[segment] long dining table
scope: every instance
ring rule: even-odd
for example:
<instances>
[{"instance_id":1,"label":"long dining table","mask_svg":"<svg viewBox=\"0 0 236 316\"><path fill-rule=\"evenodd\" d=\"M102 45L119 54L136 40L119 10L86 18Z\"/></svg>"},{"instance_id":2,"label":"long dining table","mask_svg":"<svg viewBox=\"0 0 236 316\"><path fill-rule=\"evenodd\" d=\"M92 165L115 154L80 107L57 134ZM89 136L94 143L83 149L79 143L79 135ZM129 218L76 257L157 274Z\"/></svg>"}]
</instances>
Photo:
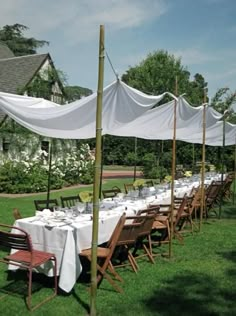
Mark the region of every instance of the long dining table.
<instances>
[{"instance_id":1,"label":"long dining table","mask_svg":"<svg viewBox=\"0 0 236 316\"><path fill-rule=\"evenodd\" d=\"M38 250L50 252L55 254L57 259L57 274L59 278L58 286L65 292L70 292L73 288L78 278L82 271L82 265L80 261L79 253L83 250L91 247L92 233L92 214L82 213L77 212L74 217L70 212L70 216L62 211L54 212L49 212L49 210L45 210L40 212L36 212L36 216L16 220L14 226L24 229L31 236L33 247ZM125 212L127 216L137 214L138 210L147 208L150 204L169 204L171 199L171 190L167 187L161 188L150 188L145 192L146 196L141 198L130 194L127 196L121 195L115 198L109 198L105 199L100 202L99 219L98 245L108 241L121 215ZM199 179L195 181L183 183L180 186L176 181L175 195L180 197L189 192L193 186L199 185ZM45 266L38 272L42 272L49 276L52 276L52 267ZM14 269L12 265L8 269ZM208 182L212 181L211 177Z\"/></svg>"}]
</instances>

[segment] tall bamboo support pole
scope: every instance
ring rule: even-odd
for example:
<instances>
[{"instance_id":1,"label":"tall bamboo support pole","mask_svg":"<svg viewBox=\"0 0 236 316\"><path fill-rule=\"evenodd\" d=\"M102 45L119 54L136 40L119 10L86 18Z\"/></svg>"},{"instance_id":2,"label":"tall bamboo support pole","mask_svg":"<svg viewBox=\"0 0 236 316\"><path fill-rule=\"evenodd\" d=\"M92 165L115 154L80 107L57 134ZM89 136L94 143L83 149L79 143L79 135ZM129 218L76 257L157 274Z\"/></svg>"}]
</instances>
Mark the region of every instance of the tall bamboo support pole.
<instances>
[{"instance_id":1,"label":"tall bamboo support pole","mask_svg":"<svg viewBox=\"0 0 236 316\"><path fill-rule=\"evenodd\" d=\"M233 205L235 204L235 200L236 188L236 138L235 138L234 153L234 176L233 191Z\"/></svg>"},{"instance_id":2,"label":"tall bamboo support pole","mask_svg":"<svg viewBox=\"0 0 236 316\"><path fill-rule=\"evenodd\" d=\"M174 233L174 182L175 178L176 160L176 115L177 105L177 101L175 98L174 105L174 110L173 127L173 131L172 150L172 172L171 191L171 218L170 233L169 252L169 256L171 259L173 251L172 250L172 244ZM176 78L175 93L177 97L178 90L177 92L178 85L177 78L176 76Z\"/></svg>"},{"instance_id":3,"label":"tall bamboo support pole","mask_svg":"<svg viewBox=\"0 0 236 316\"><path fill-rule=\"evenodd\" d=\"M47 200L46 207L49 208L50 191L51 187L51 171L52 163L53 147L53 139L51 139L49 153L49 164L48 173L47 190Z\"/></svg>"},{"instance_id":4,"label":"tall bamboo support pole","mask_svg":"<svg viewBox=\"0 0 236 316\"><path fill-rule=\"evenodd\" d=\"M223 130L222 135L223 139L222 143L221 160L221 186L223 189L224 175L225 163L224 163L225 145L225 136L226 120L227 110L224 114L223 119ZM219 212L219 220L221 217L222 210L223 198L223 190L221 190L220 195Z\"/></svg>"},{"instance_id":5,"label":"tall bamboo support pole","mask_svg":"<svg viewBox=\"0 0 236 316\"><path fill-rule=\"evenodd\" d=\"M103 175L104 159L104 149L105 145L104 147L105 141L105 135L103 135L101 141L101 169L100 178L99 193L99 199L101 199L102 193L102 187Z\"/></svg>"},{"instance_id":6,"label":"tall bamboo support pole","mask_svg":"<svg viewBox=\"0 0 236 316\"><path fill-rule=\"evenodd\" d=\"M201 174L201 197L200 214L199 227L199 231L201 231L202 227L203 212L205 208L205 148L206 130L206 93L204 89L204 95L203 114L203 121L202 126L203 130L202 135L202 155Z\"/></svg>"},{"instance_id":7,"label":"tall bamboo support pole","mask_svg":"<svg viewBox=\"0 0 236 316\"><path fill-rule=\"evenodd\" d=\"M192 147L192 174L194 174L195 168L195 146L193 142Z\"/></svg>"},{"instance_id":8,"label":"tall bamboo support pole","mask_svg":"<svg viewBox=\"0 0 236 316\"><path fill-rule=\"evenodd\" d=\"M136 179L137 169L137 139L135 136L134 141L134 151L135 159L134 168L134 172L133 181L137 180Z\"/></svg>"},{"instance_id":9,"label":"tall bamboo support pole","mask_svg":"<svg viewBox=\"0 0 236 316\"><path fill-rule=\"evenodd\" d=\"M95 170L93 188L93 218L92 241L92 247L91 270L91 284L90 307L90 316L96 316L96 305L97 283L97 250L98 232L99 198L99 189L101 166L101 152L102 118L102 105L103 91L104 69L104 32L104 27L102 24L100 27L99 52L99 58L98 81L97 99L96 122L96 141L95 164Z\"/></svg>"}]
</instances>

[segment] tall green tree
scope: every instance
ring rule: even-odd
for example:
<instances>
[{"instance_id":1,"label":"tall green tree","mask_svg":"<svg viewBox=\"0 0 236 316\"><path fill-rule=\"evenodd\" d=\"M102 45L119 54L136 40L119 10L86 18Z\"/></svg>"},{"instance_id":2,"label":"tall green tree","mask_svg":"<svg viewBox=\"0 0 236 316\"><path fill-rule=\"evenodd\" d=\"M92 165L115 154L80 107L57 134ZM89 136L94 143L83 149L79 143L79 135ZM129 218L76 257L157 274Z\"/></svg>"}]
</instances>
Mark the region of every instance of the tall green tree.
<instances>
[{"instance_id":1,"label":"tall green tree","mask_svg":"<svg viewBox=\"0 0 236 316\"><path fill-rule=\"evenodd\" d=\"M210 104L214 109L223 114L224 114L225 111L230 111L230 108L232 104L236 102L236 91L232 92L229 88L220 88L213 97ZM234 113L229 113L228 118L227 120L233 123L236 123L236 118Z\"/></svg>"},{"instance_id":2,"label":"tall green tree","mask_svg":"<svg viewBox=\"0 0 236 316\"><path fill-rule=\"evenodd\" d=\"M122 80L131 86L149 94L157 95L167 91L175 93L175 88L176 76L178 81L178 95L186 93L186 97L196 104L201 99L201 104L203 100L203 93L202 89L207 86L202 75L198 74L195 75L193 82L190 79L190 73L186 67L181 64L181 58L177 58L173 55L163 50L159 50L149 54L148 56L135 67L130 67L122 77Z\"/></svg>"},{"instance_id":3,"label":"tall green tree","mask_svg":"<svg viewBox=\"0 0 236 316\"><path fill-rule=\"evenodd\" d=\"M24 31L28 30L28 27L17 23L13 25L5 25L4 27L0 28L0 41L3 42L11 49L15 56L21 56L33 54L36 54L38 48L40 48L44 46L45 45L49 45L49 42L44 40L38 40L32 37L28 38L24 36Z\"/></svg>"},{"instance_id":4,"label":"tall green tree","mask_svg":"<svg viewBox=\"0 0 236 316\"><path fill-rule=\"evenodd\" d=\"M207 96L207 91L208 91L207 87L207 83L204 78L201 74L198 73L194 75L194 77L193 81L190 81L186 91L187 95L186 96L189 102L194 106L194 105L198 106L201 105L204 101L204 94L205 92Z\"/></svg>"}]
</instances>

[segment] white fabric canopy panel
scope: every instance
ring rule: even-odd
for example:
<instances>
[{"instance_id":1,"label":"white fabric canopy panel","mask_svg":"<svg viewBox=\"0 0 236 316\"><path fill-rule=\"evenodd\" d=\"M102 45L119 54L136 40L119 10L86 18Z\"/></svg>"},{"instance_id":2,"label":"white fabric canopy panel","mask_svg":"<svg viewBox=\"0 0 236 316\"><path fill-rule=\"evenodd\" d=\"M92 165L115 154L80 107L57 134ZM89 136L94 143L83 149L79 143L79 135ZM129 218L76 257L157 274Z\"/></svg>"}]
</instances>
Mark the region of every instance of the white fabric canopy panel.
<instances>
[{"instance_id":1,"label":"white fabric canopy panel","mask_svg":"<svg viewBox=\"0 0 236 316\"><path fill-rule=\"evenodd\" d=\"M69 139L86 139L95 137L97 92L88 97L59 107L55 107L55 103L41 99L27 97L0 93L0 109L17 122L32 131L41 135L49 137ZM160 101L167 93L156 96L149 96L133 88L118 80L104 88L103 97L102 123L103 129L102 133L107 134L114 129L118 128L140 116ZM169 93L173 98L175 97Z\"/></svg>"},{"instance_id":2,"label":"white fabric canopy panel","mask_svg":"<svg viewBox=\"0 0 236 316\"><path fill-rule=\"evenodd\" d=\"M192 143L202 143L202 138L203 106L193 107L181 96L178 98L168 92L158 96L149 96L133 88L118 80L106 87L103 94L103 108L102 115L103 135L108 134L118 136L134 137L146 139L172 140L173 136L174 114L174 102L177 102L176 115L176 139ZM96 106L97 98L97 92L88 97L59 107L58 104L43 99L14 95L6 93L0 93L0 108L8 115L20 124L24 126L32 131L44 136L69 139L86 139L95 137ZM209 106L206 106L206 144L214 146L222 146L223 142L223 127L220 121L222 115ZM225 145L231 145L235 144L236 131L236 126L226 122ZM174 100L152 109L166 94L169 94Z\"/></svg>"},{"instance_id":3,"label":"white fabric canopy panel","mask_svg":"<svg viewBox=\"0 0 236 316\"><path fill-rule=\"evenodd\" d=\"M215 124L211 126L206 129L206 139L205 141L206 145L213 146L223 146L223 121L220 121ZM236 126L227 122L225 124L225 146L233 145L236 144ZM187 135L180 140L182 140L188 142L201 144L202 142L202 134L201 132L197 132L192 135Z\"/></svg>"},{"instance_id":4,"label":"white fabric canopy panel","mask_svg":"<svg viewBox=\"0 0 236 316\"><path fill-rule=\"evenodd\" d=\"M113 130L112 135L122 136L126 136L149 139L171 140L173 137L174 115L174 101L162 105L148 111L133 121L117 129ZM188 102L183 97L179 97L176 106L176 139L192 143L202 143L202 139L203 129L202 125L203 119L203 106L195 107L190 106ZM222 115L210 107L206 106L206 143L210 145L221 146L222 144L222 138L223 130L220 124L216 123L222 118ZM227 144L232 144L232 138L233 130L235 130L235 126L232 126L230 130L227 126L226 130ZM229 138L229 132L231 133Z\"/></svg>"},{"instance_id":5,"label":"white fabric canopy panel","mask_svg":"<svg viewBox=\"0 0 236 316\"><path fill-rule=\"evenodd\" d=\"M59 107L60 105L58 104L42 98L35 98L27 96L17 95L8 93L0 92L0 97L3 102L8 102L14 106L18 107L19 106L34 108L44 108Z\"/></svg>"}]
</instances>

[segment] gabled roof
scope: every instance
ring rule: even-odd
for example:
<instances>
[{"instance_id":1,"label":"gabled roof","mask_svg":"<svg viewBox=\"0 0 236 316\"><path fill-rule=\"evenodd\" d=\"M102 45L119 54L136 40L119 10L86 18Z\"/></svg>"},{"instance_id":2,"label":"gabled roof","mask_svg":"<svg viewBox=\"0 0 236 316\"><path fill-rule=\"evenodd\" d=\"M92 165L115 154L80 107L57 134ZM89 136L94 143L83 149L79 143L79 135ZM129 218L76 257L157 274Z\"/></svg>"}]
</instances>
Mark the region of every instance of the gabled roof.
<instances>
[{"instance_id":1,"label":"gabled roof","mask_svg":"<svg viewBox=\"0 0 236 316\"><path fill-rule=\"evenodd\" d=\"M50 54L33 54L35 55L30 55L15 57L10 58L0 59L0 91L5 92L16 94L19 94L19 91L27 86L44 63L48 58L51 62Z\"/></svg>"}]
</instances>

